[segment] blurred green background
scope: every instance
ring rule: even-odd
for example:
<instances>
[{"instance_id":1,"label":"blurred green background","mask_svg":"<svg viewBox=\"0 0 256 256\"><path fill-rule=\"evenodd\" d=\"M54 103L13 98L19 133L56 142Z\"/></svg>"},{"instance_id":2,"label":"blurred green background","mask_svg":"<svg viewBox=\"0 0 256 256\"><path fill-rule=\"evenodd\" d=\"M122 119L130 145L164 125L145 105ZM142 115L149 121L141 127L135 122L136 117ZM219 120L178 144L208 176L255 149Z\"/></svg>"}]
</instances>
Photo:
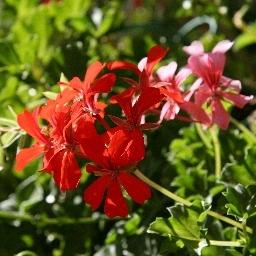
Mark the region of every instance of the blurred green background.
<instances>
[{"instance_id":1,"label":"blurred green background","mask_svg":"<svg viewBox=\"0 0 256 256\"><path fill-rule=\"evenodd\" d=\"M37 0L0 0L0 197L0 256L16 255L119 255L195 255L191 250L177 248L170 243L168 245L158 236L146 233L147 226L158 216L170 216L165 208L174 203L155 192L151 201L141 208L130 203L131 215L128 219L108 220L99 212L93 213L82 201L83 188L91 181L83 170L83 179L76 192L60 193L49 176L39 173L40 161L35 161L21 173L16 173L13 167L17 147L30 146L31 140L20 132L15 121L15 113L19 113L25 108L30 109L45 102L44 91L58 91L57 83L62 72L69 79L76 75L83 77L86 66L94 61L128 60L137 63L154 44L164 44L171 49L165 61L176 60L181 66L186 64L186 57L182 50L183 46L188 45L194 40L201 40L209 51L219 40L228 39L235 41L234 48L229 52L225 74L230 77L241 80L244 94L256 94L256 0L211 1L201 0L147 0L111 1L69 0L51 1L46 5ZM217 192L211 195L216 207L223 211L223 199L219 199L219 194L223 188L217 186L211 175L214 171L213 165L214 161L211 150L206 151L194 126L188 126L175 121L148 136L148 155L141 165L141 170L154 180L184 196L206 198L211 188L215 188ZM221 135L224 147L223 159L230 163L230 154L234 155L233 163L241 163L235 167L231 164L226 168L223 178L226 182L241 183L245 185L255 184L255 150L244 160L244 150L250 143L233 129ZM255 105L251 104L242 111L232 110L233 116L245 122L255 131ZM217 224L212 221L212 237L225 238L224 226L217 229ZM239 254L228 254L221 248L210 251L206 248L203 255L241 255ZM243 163L247 160L247 168Z\"/></svg>"}]
</instances>

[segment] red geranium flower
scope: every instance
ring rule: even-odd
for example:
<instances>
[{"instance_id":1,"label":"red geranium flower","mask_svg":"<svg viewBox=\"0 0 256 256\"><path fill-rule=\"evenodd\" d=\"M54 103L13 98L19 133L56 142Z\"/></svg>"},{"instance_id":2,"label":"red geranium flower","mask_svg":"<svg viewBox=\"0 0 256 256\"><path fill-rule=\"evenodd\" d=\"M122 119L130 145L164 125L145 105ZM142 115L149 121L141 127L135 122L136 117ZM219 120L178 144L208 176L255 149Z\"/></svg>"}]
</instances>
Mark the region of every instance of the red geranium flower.
<instances>
[{"instance_id":1,"label":"red geranium flower","mask_svg":"<svg viewBox=\"0 0 256 256\"><path fill-rule=\"evenodd\" d=\"M129 129L135 129L139 128L143 130L144 129L148 129L155 128L159 126L159 124L153 123L145 123L144 114L161 101L163 97L160 92L159 88L150 87L145 84L149 84L148 77L143 70L140 83L144 84L143 89L138 97L134 96L135 91L133 87L130 88L119 94L112 97L111 100L112 103L117 103L122 109L127 119L123 119L113 116L111 116L112 121L118 125L125 127Z\"/></svg>"},{"instance_id":2,"label":"red geranium flower","mask_svg":"<svg viewBox=\"0 0 256 256\"><path fill-rule=\"evenodd\" d=\"M104 209L105 214L110 217L114 217L118 216L125 217L128 213L128 208L122 194L122 188L126 191L135 202L141 204L150 198L151 194L150 187L142 181L130 173L129 170L144 158L145 152L143 137L139 130L128 131L128 130L118 128L114 128L102 135L97 135L84 140L81 144L81 150L95 163L91 164L87 164L86 170L90 173L93 173L99 177L84 191L84 201L89 204L90 204L94 211L99 207L105 194L106 194Z\"/></svg>"},{"instance_id":3,"label":"red geranium flower","mask_svg":"<svg viewBox=\"0 0 256 256\"><path fill-rule=\"evenodd\" d=\"M31 136L36 139L36 144L29 148L23 149L16 155L16 170L22 170L28 163L41 155L44 155L43 164L43 170L52 174L56 183L61 190L65 190L74 189L78 184L81 176L81 172L76 160L76 156L79 155L79 143L75 136L78 136L77 124L71 121L70 107L59 105L57 100L55 101L48 101L48 104L44 106L40 112L40 116L49 123L48 124L43 134L37 123L38 115L38 110L33 115L27 111L26 111L18 116L18 122L21 128L25 130ZM94 134L96 133L93 123L93 120L88 119L83 122L87 127L83 132L83 136Z\"/></svg>"},{"instance_id":4,"label":"red geranium flower","mask_svg":"<svg viewBox=\"0 0 256 256\"><path fill-rule=\"evenodd\" d=\"M70 82L66 83L59 83L62 85L66 85L71 87L73 96L72 109L73 115L72 119L77 118L83 114L87 114L88 113L97 118L101 121L104 114L103 110L106 106L103 102L98 102L98 98L101 93L108 93L114 85L116 78L114 74L110 73L104 75L98 78L96 77L104 70L105 65L98 61L96 61L88 67L83 81L81 81L79 77L74 77Z\"/></svg>"}]
</instances>

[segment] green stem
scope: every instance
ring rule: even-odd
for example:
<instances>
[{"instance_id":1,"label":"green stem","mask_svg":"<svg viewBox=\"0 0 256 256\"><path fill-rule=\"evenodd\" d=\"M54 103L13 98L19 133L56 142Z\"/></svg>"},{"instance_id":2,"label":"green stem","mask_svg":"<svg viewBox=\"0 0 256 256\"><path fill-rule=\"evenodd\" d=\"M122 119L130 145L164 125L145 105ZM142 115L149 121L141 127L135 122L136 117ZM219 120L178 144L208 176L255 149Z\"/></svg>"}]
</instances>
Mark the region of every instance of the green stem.
<instances>
[{"instance_id":1,"label":"green stem","mask_svg":"<svg viewBox=\"0 0 256 256\"><path fill-rule=\"evenodd\" d=\"M180 203L183 204L188 207L192 206L192 203L189 201L181 197L180 197L166 189L161 186L148 178L142 173L139 170L135 170L134 174L150 186L166 196L174 200L175 201ZM207 213L208 215L227 223L232 225L240 229L242 229L244 228L242 224L238 222L227 217L223 216L220 214L210 210L211 211L207 211ZM247 232L252 234L252 230L250 227L246 227Z\"/></svg>"},{"instance_id":2,"label":"green stem","mask_svg":"<svg viewBox=\"0 0 256 256\"><path fill-rule=\"evenodd\" d=\"M217 178L220 178L221 174L221 148L220 143L218 138L217 129L217 128L213 126L213 127L210 128L210 135L211 133L214 148L215 162L215 174Z\"/></svg>"},{"instance_id":3,"label":"green stem","mask_svg":"<svg viewBox=\"0 0 256 256\"><path fill-rule=\"evenodd\" d=\"M180 197L166 189L161 186L148 178L142 173L138 170L135 170L134 174L150 186L157 190L161 193L177 202L184 204L184 205L189 207L193 204L191 202L187 200Z\"/></svg>"},{"instance_id":4,"label":"green stem","mask_svg":"<svg viewBox=\"0 0 256 256\"><path fill-rule=\"evenodd\" d=\"M212 149L212 145L210 141L206 135L205 134L202 128L201 124L196 123L195 126L198 134L202 141L205 145L207 148L211 150Z\"/></svg>"},{"instance_id":5,"label":"green stem","mask_svg":"<svg viewBox=\"0 0 256 256\"><path fill-rule=\"evenodd\" d=\"M42 226L51 225L65 225L82 224L86 224L95 222L98 219L86 218L87 217L81 218L76 218L78 219L73 218L63 217L51 218L44 216L35 216L28 214L10 211L2 211L4 210L0 211L0 219L15 220L17 220L25 222L29 222L34 225Z\"/></svg>"},{"instance_id":6,"label":"green stem","mask_svg":"<svg viewBox=\"0 0 256 256\"><path fill-rule=\"evenodd\" d=\"M251 142L256 143L256 137L248 128L238 121L232 117L231 118L231 123L233 124L241 131L246 135Z\"/></svg>"},{"instance_id":7,"label":"green stem","mask_svg":"<svg viewBox=\"0 0 256 256\"><path fill-rule=\"evenodd\" d=\"M210 245L215 246L230 247L245 247L238 241L225 241L213 240L208 241L210 242Z\"/></svg>"}]
</instances>

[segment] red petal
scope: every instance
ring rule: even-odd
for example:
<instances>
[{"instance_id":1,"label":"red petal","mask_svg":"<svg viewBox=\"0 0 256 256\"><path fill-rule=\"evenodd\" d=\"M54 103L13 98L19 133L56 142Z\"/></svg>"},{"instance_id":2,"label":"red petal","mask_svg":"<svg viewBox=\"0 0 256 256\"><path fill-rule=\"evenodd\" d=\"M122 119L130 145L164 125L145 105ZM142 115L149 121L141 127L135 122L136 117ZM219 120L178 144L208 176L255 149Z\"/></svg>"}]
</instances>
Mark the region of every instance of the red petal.
<instances>
[{"instance_id":1,"label":"red petal","mask_svg":"<svg viewBox=\"0 0 256 256\"><path fill-rule=\"evenodd\" d=\"M62 191L63 191L76 188L79 182L81 176L81 172L74 155L73 152L69 151L64 151L64 150L59 152L55 155L51 161L51 166L54 167L53 174L55 182Z\"/></svg>"},{"instance_id":2,"label":"red petal","mask_svg":"<svg viewBox=\"0 0 256 256\"><path fill-rule=\"evenodd\" d=\"M96 210L100 205L102 201L105 191L107 188L110 182L110 176L102 176L96 180L85 189L83 199L84 197L84 201L91 206L93 210Z\"/></svg>"},{"instance_id":3,"label":"red petal","mask_svg":"<svg viewBox=\"0 0 256 256\"><path fill-rule=\"evenodd\" d=\"M78 90L78 91L82 90L83 86L83 84L79 77L74 77L69 83L70 86L74 89Z\"/></svg>"},{"instance_id":4,"label":"red petal","mask_svg":"<svg viewBox=\"0 0 256 256\"><path fill-rule=\"evenodd\" d=\"M109 161L106 150L106 146L105 145L109 143L107 134L101 135L96 134L96 135L90 137L81 141L80 140L80 145L82 153L90 160L98 164L99 165L108 169L109 167Z\"/></svg>"},{"instance_id":5,"label":"red petal","mask_svg":"<svg viewBox=\"0 0 256 256\"><path fill-rule=\"evenodd\" d=\"M171 89L167 90L166 88L160 88L161 93L170 98L176 102L179 103L183 103L184 101L184 99L181 93L178 89Z\"/></svg>"},{"instance_id":6,"label":"red petal","mask_svg":"<svg viewBox=\"0 0 256 256\"><path fill-rule=\"evenodd\" d=\"M29 112L25 110L24 112L18 115L17 119L19 126L23 129L30 135L34 138L43 143L48 143L48 140L41 132L37 122L34 116Z\"/></svg>"},{"instance_id":7,"label":"red petal","mask_svg":"<svg viewBox=\"0 0 256 256\"><path fill-rule=\"evenodd\" d=\"M27 148L21 149L21 151L17 154L16 159L16 163L15 168L17 171L21 171L25 166L38 157L44 152L44 147L40 145L34 145L30 148Z\"/></svg>"},{"instance_id":8,"label":"red petal","mask_svg":"<svg viewBox=\"0 0 256 256\"><path fill-rule=\"evenodd\" d=\"M97 61L93 63L92 63L88 68L85 75L84 82L84 90L87 91L87 90L94 81L100 72L103 70L104 66L101 62Z\"/></svg>"},{"instance_id":9,"label":"red petal","mask_svg":"<svg viewBox=\"0 0 256 256\"><path fill-rule=\"evenodd\" d=\"M107 64L107 68L110 70L128 70L132 71L138 75L140 74L140 72L138 68L135 64L125 61L112 61L114 62L110 62Z\"/></svg>"},{"instance_id":10,"label":"red petal","mask_svg":"<svg viewBox=\"0 0 256 256\"><path fill-rule=\"evenodd\" d=\"M213 112L212 113L212 122L215 123L221 128L225 130L227 129L229 124L230 118L229 114L224 108L222 104L219 99L215 99L212 103Z\"/></svg>"},{"instance_id":11,"label":"red petal","mask_svg":"<svg viewBox=\"0 0 256 256\"><path fill-rule=\"evenodd\" d=\"M164 48L159 45L155 45L157 46L152 47L149 52L147 56L147 62L146 67L148 74L151 74L154 67L163 57L167 54L168 50Z\"/></svg>"},{"instance_id":12,"label":"red petal","mask_svg":"<svg viewBox=\"0 0 256 256\"><path fill-rule=\"evenodd\" d=\"M132 97L135 91L135 89L136 88L132 87L128 89L119 94L112 97L111 98L111 103L114 103L112 104L118 103L120 107L121 107L124 112L124 113L129 120L133 120L132 107Z\"/></svg>"},{"instance_id":13,"label":"red petal","mask_svg":"<svg viewBox=\"0 0 256 256\"><path fill-rule=\"evenodd\" d=\"M100 78L96 80L90 88L90 93L94 94L99 93L108 93L110 91L114 84L116 80L116 76L114 74L108 73L110 74L106 74Z\"/></svg>"},{"instance_id":14,"label":"red petal","mask_svg":"<svg viewBox=\"0 0 256 256\"><path fill-rule=\"evenodd\" d=\"M160 93L160 91L158 88L148 87L144 89L143 89L139 98L133 107L133 115L135 120L137 124L140 124L141 118L144 113L152 107L161 101L163 97Z\"/></svg>"},{"instance_id":15,"label":"red petal","mask_svg":"<svg viewBox=\"0 0 256 256\"><path fill-rule=\"evenodd\" d=\"M108 189L105 203L104 207L104 211L107 216L111 218L119 216L122 217L126 217L128 214L128 208L126 203L123 197L120 187L119 183L117 181L113 181L110 185Z\"/></svg>"},{"instance_id":16,"label":"red petal","mask_svg":"<svg viewBox=\"0 0 256 256\"><path fill-rule=\"evenodd\" d=\"M121 172L119 175L120 182L131 197L136 203L142 204L151 197L151 191L149 186L145 183L139 179L134 176L129 174L125 172Z\"/></svg>"},{"instance_id":17,"label":"red petal","mask_svg":"<svg viewBox=\"0 0 256 256\"><path fill-rule=\"evenodd\" d=\"M122 168L131 166L137 164L137 162L143 159L145 154L145 149L143 136L142 132L138 129L131 131L129 131L124 129L116 132L114 134L111 139L108 149L108 152L111 159L111 161L115 168Z\"/></svg>"}]
</instances>

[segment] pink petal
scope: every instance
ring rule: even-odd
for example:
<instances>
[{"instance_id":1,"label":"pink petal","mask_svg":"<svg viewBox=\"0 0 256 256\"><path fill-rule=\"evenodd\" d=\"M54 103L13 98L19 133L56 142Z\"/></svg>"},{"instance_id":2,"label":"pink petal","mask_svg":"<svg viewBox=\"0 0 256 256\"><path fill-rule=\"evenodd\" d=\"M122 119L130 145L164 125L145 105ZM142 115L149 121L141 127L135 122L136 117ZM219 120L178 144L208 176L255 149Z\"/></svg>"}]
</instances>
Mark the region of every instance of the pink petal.
<instances>
[{"instance_id":1,"label":"pink petal","mask_svg":"<svg viewBox=\"0 0 256 256\"><path fill-rule=\"evenodd\" d=\"M213 93L212 92L209 87L205 84L202 84L199 88L195 93L194 96L196 105L202 106L204 104L209 100Z\"/></svg>"},{"instance_id":2,"label":"pink petal","mask_svg":"<svg viewBox=\"0 0 256 256\"><path fill-rule=\"evenodd\" d=\"M169 101L167 101L163 106L161 110L160 116L160 120L158 121L162 122L163 119L169 120L173 120L178 113L180 109L179 105L177 103Z\"/></svg>"},{"instance_id":3,"label":"pink petal","mask_svg":"<svg viewBox=\"0 0 256 256\"><path fill-rule=\"evenodd\" d=\"M183 47L183 50L189 55L200 55L204 53L204 48L201 42L199 41L195 41L193 42L192 42L190 46Z\"/></svg>"},{"instance_id":4,"label":"pink petal","mask_svg":"<svg viewBox=\"0 0 256 256\"><path fill-rule=\"evenodd\" d=\"M173 78L177 68L177 63L173 61L169 64L165 66L160 67L157 71L158 72L156 72L160 80L160 81L167 82L171 81Z\"/></svg>"},{"instance_id":5,"label":"pink petal","mask_svg":"<svg viewBox=\"0 0 256 256\"><path fill-rule=\"evenodd\" d=\"M143 60L142 58L138 64L138 68L141 72L145 69L147 62L147 57L144 57Z\"/></svg>"},{"instance_id":6,"label":"pink petal","mask_svg":"<svg viewBox=\"0 0 256 256\"><path fill-rule=\"evenodd\" d=\"M202 84L202 79L200 78L196 80L191 86L188 91L189 92L186 92L184 99L185 101L189 101L190 99L194 94L200 87Z\"/></svg>"},{"instance_id":7,"label":"pink petal","mask_svg":"<svg viewBox=\"0 0 256 256\"><path fill-rule=\"evenodd\" d=\"M225 62L225 55L221 53L217 52L219 53L213 53L205 54L198 56L190 56L188 60L188 64L193 73L204 80L204 81L210 88L215 89L220 86L220 79L221 79L224 68Z\"/></svg>"},{"instance_id":8,"label":"pink petal","mask_svg":"<svg viewBox=\"0 0 256 256\"><path fill-rule=\"evenodd\" d=\"M240 92L242 85L241 87L241 82L238 80L234 80L228 77L222 76L220 82L222 86L226 86L225 87L234 89L236 92Z\"/></svg>"},{"instance_id":9,"label":"pink petal","mask_svg":"<svg viewBox=\"0 0 256 256\"><path fill-rule=\"evenodd\" d=\"M242 108L254 98L254 96L253 95L249 96L246 96L241 94L237 94L231 93L221 92L221 95L225 98L234 103L238 108Z\"/></svg>"},{"instance_id":10,"label":"pink petal","mask_svg":"<svg viewBox=\"0 0 256 256\"><path fill-rule=\"evenodd\" d=\"M216 124L221 128L224 130L226 130L228 127L230 121L230 117L229 113L225 110L220 100L219 99L215 99L212 103L212 110L213 108L212 117L212 122Z\"/></svg>"},{"instance_id":11,"label":"pink petal","mask_svg":"<svg viewBox=\"0 0 256 256\"><path fill-rule=\"evenodd\" d=\"M224 53L227 52L233 45L235 43L228 40L224 40L222 41L221 41L218 43L217 44L213 49L212 51L213 53L218 52Z\"/></svg>"},{"instance_id":12,"label":"pink petal","mask_svg":"<svg viewBox=\"0 0 256 256\"><path fill-rule=\"evenodd\" d=\"M186 80L188 76L192 73L190 69L185 67L186 68L182 68L177 74L175 78L175 79L177 86L179 86Z\"/></svg>"},{"instance_id":13,"label":"pink petal","mask_svg":"<svg viewBox=\"0 0 256 256\"><path fill-rule=\"evenodd\" d=\"M209 125L210 123L210 119L204 110L199 106L191 102L186 102L182 104L180 104L180 108L186 111L191 116L193 120L197 121L206 125Z\"/></svg>"},{"instance_id":14,"label":"pink petal","mask_svg":"<svg viewBox=\"0 0 256 256\"><path fill-rule=\"evenodd\" d=\"M151 197L151 191L149 186L141 180L136 177L125 172L121 172L118 177L120 181L120 182L124 188L135 202L141 204L142 204Z\"/></svg>"},{"instance_id":15,"label":"pink petal","mask_svg":"<svg viewBox=\"0 0 256 256\"><path fill-rule=\"evenodd\" d=\"M107 216L111 218L119 216L122 217L126 217L128 214L128 208L126 203L123 197L119 184L115 179L110 185L108 189L105 203L104 207L104 211Z\"/></svg>"}]
</instances>

